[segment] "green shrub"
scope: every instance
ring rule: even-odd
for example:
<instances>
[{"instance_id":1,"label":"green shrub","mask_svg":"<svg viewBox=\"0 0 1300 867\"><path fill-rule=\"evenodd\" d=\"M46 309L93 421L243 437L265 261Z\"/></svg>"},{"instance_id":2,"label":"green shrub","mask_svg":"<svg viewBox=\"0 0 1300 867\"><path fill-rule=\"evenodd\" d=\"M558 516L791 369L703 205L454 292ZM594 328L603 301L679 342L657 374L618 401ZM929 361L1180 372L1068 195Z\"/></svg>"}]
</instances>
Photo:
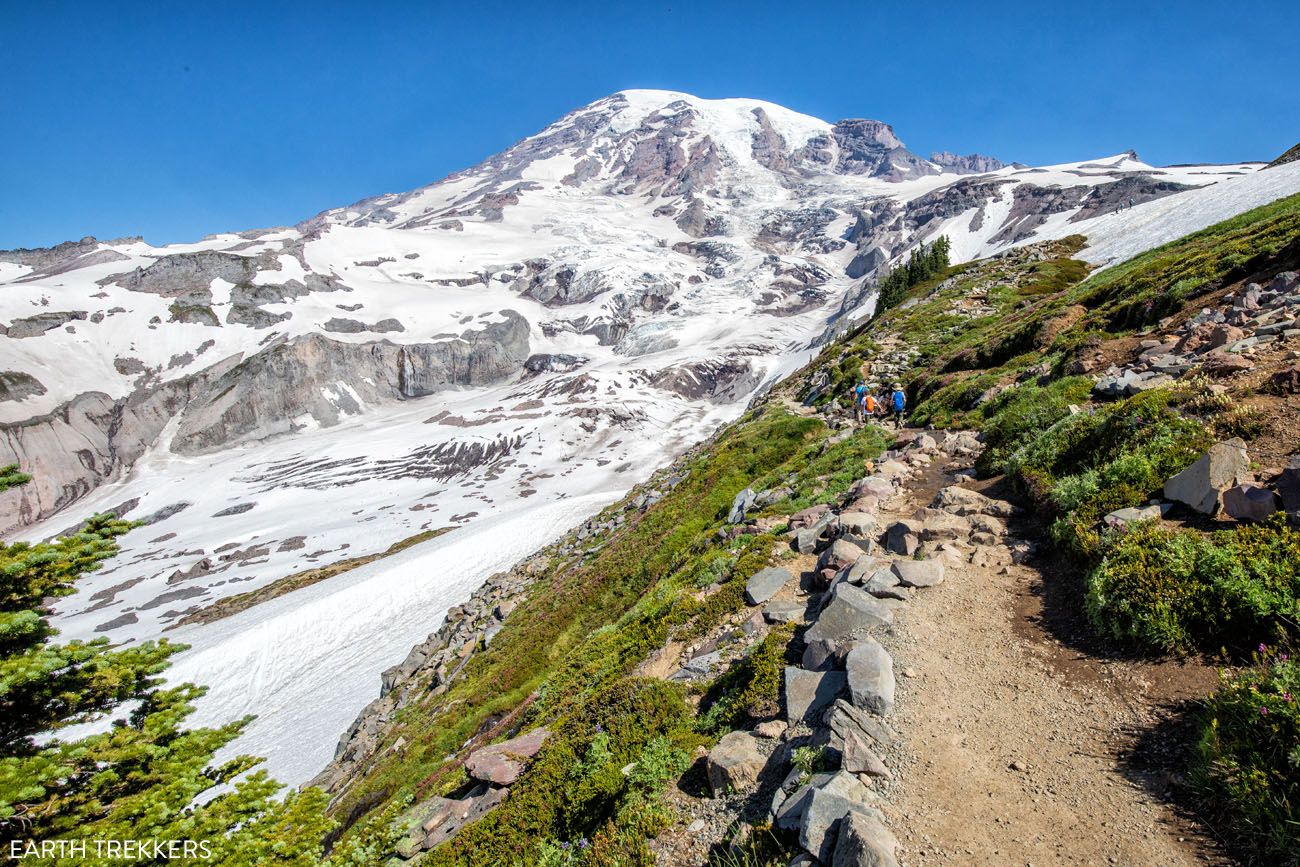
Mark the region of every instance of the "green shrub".
<instances>
[{"instance_id":1,"label":"green shrub","mask_svg":"<svg viewBox=\"0 0 1300 867\"><path fill-rule=\"evenodd\" d=\"M1255 665L1235 675L1224 675L1221 688L1210 701L1199 744L1198 763L1194 780L1208 808L1223 817L1221 825L1251 859L1260 863L1300 865L1300 664L1281 653L1261 647Z\"/></svg>"},{"instance_id":2,"label":"green shrub","mask_svg":"<svg viewBox=\"0 0 1300 867\"><path fill-rule=\"evenodd\" d=\"M1166 480L1193 462L1213 441L1202 424L1177 414L1169 405L1175 396L1167 390L1155 390L1084 413L1064 416L1049 427L1035 431L1029 425L1036 412L1025 412L1023 421L1008 420L1006 434L994 434L1002 442L1016 435L1022 444L993 466L984 463L985 469L1004 468L1036 502L1051 508L1057 517L1052 529L1054 539L1074 555L1093 560L1100 552L1099 522L1106 513L1121 508L1139 505L1160 492ZM1051 400L1041 409L1043 422L1050 418ZM1064 396L1077 385L1062 386ZM989 424L995 429L1000 423L996 416Z\"/></svg>"},{"instance_id":3,"label":"green shrub","mask_svg":"<svg viewBox=\"0 0 1300 867\"><path fill-rule=\"evenodd\" d=\"M1092 387L1092 381L1085 377L1072 377L1052 381L1047 385L1025 384L1001 393L982 409L986 420L981 426L985 441L985 449L977 460L976 468L983 476L1005 472L1010 455L1025 442L1026 438L1046 430L1069 414L1069 405L1086 402Z\"/></svg>"},{"instance_id":4,"label":"green shrub","mask_svg":"<svg viewBox=\"0 0 1300 867\"><path fill-rule=\"evenodd\" d=\"M1112 636L1149 649L1217 651L1226 644L1237 652L1257 643L1300 637L1300 535L1279 517L1269 522L1205 535L1189 530L1170 530L1151 524L1136 527L1113 541L1088 579L1087 609L1097 626Z\"/></svg>"}]
</instances>

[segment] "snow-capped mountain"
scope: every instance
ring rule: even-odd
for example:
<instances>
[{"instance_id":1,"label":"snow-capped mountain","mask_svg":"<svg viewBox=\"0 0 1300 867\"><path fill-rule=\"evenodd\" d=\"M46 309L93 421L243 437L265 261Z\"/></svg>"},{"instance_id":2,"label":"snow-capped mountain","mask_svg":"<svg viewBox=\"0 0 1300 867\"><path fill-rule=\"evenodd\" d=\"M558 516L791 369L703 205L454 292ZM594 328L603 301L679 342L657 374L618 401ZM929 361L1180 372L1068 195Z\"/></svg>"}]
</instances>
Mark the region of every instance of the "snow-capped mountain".
<instances>
[{"instance_id":1,"label":"snow-capped mountain","mask_svg":"<svg viewBox=\"0 0 1300 867\"><path fill-rule=\"evenodd\" d=\"M1130 154L1039 169L941 152L926 160L907 150L888 125L868 119L829 123L753 99L708 100L663 91L626 91L585 106L479 165L417 190L367 199L286 228L215 235L195 243L154 247L139 239L73 242L49 249L0 251L0 464L17 461L35 482L0 495L0 526L29 538L46 538L93 511L114 508L150 524L124 537L124 553L60 604L57 624L67 638L106 635L117 641L153 636L213 601L309 568L376 551L424 530L457 527L439 539L212 624L184 626L173 635L194 645L172 674L212 685L198 722L260 713L239 749L269 754L271 771L292 782L307 778L327 760L333 740L377 688L378 673L436 627L444 611L480 582L594 512L676 453L739 413L755 390L801 363L818 334L871 310L870 278L920 242L946 233L958 260L978 257L1018 243L1077 232L1113 239L1084 253L1099 263L1189 231L1177 203L1187 199L1201 226L1300 188L1300 172L1251 164L1154 169Z\"/></svg>"}]
</instances>

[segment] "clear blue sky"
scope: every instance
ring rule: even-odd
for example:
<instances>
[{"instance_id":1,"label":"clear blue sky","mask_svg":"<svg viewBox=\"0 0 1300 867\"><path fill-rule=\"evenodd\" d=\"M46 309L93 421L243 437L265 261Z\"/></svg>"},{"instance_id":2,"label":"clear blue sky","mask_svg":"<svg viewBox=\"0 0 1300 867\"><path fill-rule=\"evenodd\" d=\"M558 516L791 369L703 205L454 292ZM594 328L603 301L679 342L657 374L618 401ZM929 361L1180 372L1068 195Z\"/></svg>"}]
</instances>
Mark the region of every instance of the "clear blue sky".
<instances>
[{"instance_id":1,"label":"clear blue sky","mask_svg":"<svg viewBox=\"0 0 1300 867\"><path fill-rule=\"evenodd\" d=\"M287 224L365 196L421 186L506 147L571 109L626 87L677 89L708 97L745 96L769 100L828 120L865 116L885 120L917 152L946 149L1043 164L1135 149L1153 164L1270 159L1300 139L1300 96L1295 67L1300 4L1295 2L910 3L620 2L288 3L71 3L0 0L0 248L50 244L74 237L141 234L154 243L193 239L211 232Z\"/></svg>"}]
</instances>

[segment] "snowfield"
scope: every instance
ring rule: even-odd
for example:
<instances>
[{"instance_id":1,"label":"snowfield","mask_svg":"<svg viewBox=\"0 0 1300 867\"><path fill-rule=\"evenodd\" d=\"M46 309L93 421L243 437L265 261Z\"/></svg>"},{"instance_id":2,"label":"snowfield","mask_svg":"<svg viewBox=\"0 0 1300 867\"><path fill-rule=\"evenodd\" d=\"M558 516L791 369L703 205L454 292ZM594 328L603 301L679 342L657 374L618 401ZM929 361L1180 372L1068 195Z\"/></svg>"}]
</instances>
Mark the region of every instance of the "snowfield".
<instances>
[{"instance_id":1,"label":"snowfield","mask_svg":"<svg viewBox=\"0 0 1300 867\"><path fill-rule=\"evenodd\" d=\"M209 686L193 720L203 725L258 714L232 751L262 754L275 777L297 785L319 772L357 712L379 693L379 674L440 626L446 611L487 579L554 540L742 411L755 393L804 363L829 323L872 310L869 281L920 243L946 233L958 261L1073 232L1088 235L1087 260L1106 265L1300 189L1300 163L1262 171L1259 164L1154 168L1128 154L1040 168L1010 164L981 175L961 174L906 151L887 126L864 120L832 124L753 99L706 100L667 91L626 91L584 107L483 163L418 190L374 197L285 228L213 235L195 243L156 247L138 239L79 242L48 250L0 252L0 464L15 459L37 479L0 497L0 522L15 539L48 539L102 509L149 521L122 538L122 553L56 603L54 622L64 639L105 636L121 644L164 636L190 644L167 677ZM443 536L218 621L178 625L212 603L442 527Z\"/></svg>"}]
</instances>

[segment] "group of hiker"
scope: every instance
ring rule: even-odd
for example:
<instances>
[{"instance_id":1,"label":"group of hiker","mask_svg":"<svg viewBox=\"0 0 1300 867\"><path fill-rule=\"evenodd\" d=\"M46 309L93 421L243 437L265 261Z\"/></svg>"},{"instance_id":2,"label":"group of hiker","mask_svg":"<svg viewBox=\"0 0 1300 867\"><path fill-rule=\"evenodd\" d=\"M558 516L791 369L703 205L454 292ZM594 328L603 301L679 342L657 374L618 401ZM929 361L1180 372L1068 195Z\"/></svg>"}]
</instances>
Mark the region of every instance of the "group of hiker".
<instances>
[{"instance_id":1,"label":"group of hiker","mask_svg":"<svg viewBox=\"0 0 1300 867\"><path fill-rule=\"evenodd\" d=\"M881 388L878 394L874 393L865 380L861 380L854 390L853 399L856 420L861 423L873 418L886 422L892 420L895 427L902 429L906 405L906 396L900 383L895 382L890 389Z\"/></svg>"}]
</instances>

